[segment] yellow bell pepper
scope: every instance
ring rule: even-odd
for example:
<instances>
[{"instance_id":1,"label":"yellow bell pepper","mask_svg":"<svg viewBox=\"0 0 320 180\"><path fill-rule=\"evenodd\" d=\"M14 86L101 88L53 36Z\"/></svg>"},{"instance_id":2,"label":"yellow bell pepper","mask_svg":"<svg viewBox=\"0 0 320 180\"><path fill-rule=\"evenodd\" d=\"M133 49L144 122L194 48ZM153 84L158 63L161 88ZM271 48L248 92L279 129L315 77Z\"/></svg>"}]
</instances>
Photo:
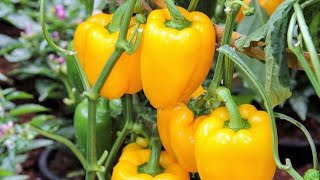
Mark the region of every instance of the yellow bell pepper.
<instances>
[{"instance_id":1,"label":"yellow bell pepper","mask_svg":"<svg viewBox=\"0 0 320 180\"><path fill-rule=\"evenodd\" d=\"M273 178L276 168L273 156L272 147L272 134L269 115L264 111L258 111L254 106L246 104L239 106L239 111L243 119L248 121L246 128L236 131L226 127L229 119L229 115L226 107L221 107L214 110L209 117L203 120L199 125L195 134L195 152L196 162L199 174L202 180L256 180L270 180Z\"/></svg>"},{"instance_id":2,"label":"yellow bell pepper","mask_svg":"<svg viewBox=\"0 0 320 180\"><path fill-rule=\"evenodd\" d=\"M166 26L166 21L171 19L168 8L153 11L149 14L144 31L143 44L141 55L141 74L143 89L146 96L154 107L158 109L172 107L179 103L187 100L190 96L201 84L209 72L215 49L215 32L210 19L204 14L200 12L189 12L182 8L177 8L187 20L191 22L190 26L181 30L174 29Z\"/></svg>"},{"instance_id":3,"label":"yellow bell pepper","mask_svg":"<svg viewBox=\"0 0 320 180\"><path fill-rule=\"evenodd\" d=\"M112 180L189 180L189 173L184 170L175 162L174 158L165 151L161 152L160 159L160 164L163 169L164 167L164 172L153 177L148 174L139 173L138 167L149 161L151 150L138 150L126 151L122 154L116 166L114 167L112 175Z\"/></svg>"},{"instance_id":4,"label":"yellow bell pepper","mask_svg":"<svg viewBox=\"0 0 320 180\"><path fill-rule=\"evenodd\" d=\"M178 162L186 171L193 172L197 171L196 163L194 153L194 144L195 142L194 135L198 125L201 121L207 117L205 115L195 118L193 113L184 103L180 103L173 108L161 109L157 109L157 125L162 144L168 153L172 155L176 158Z\"/></svg>"},{"instance_id":5,"label":"yellow bell pepper","mask_svg":"<svg viewBox=\"0 0 320 180\"><path fill-rule=\"evenodd\" d=\"M259 5L266 11L269 16L275 11L275 9L285 0L258 0ZM236 18L236 22L238 22L238 23L242 20L244 16L242 12L244 9L242 6ZM248 5L250 4L251 0L244 0L244 2Z\"/></svg>"},{"instance_id":6,"label":"yellow bell pepper","mask_svg":"<svg viewBox=\"0 0 320 180\"><path fill-rule=\"evenodd\" d=\"M77 53L78 57L86 75L91 86L95 83L109 57L110 57L115 48L115 44L119 35L119 31L111 33L106 28L111 21L112 15L106 14L96 14L78 26L75 32L74 39L74 48ZM141 45L136 52L131 55L124 53L122 55L113 68L101 90L100 95L110 99L118 98L125 94L125 93L132 94L136 93L142 89L140 73L140 63ZM132 33L135 22L132 18L128 36Z\"/></svg>"}]
</instances>

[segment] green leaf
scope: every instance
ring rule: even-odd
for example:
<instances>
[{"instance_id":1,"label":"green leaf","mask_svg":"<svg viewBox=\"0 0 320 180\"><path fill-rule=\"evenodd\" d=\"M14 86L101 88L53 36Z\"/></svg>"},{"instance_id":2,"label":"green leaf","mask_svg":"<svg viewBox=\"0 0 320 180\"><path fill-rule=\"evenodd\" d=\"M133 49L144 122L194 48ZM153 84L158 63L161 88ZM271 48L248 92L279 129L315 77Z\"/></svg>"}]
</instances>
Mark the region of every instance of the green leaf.
<instances>
[{"instance_id":1,"label":"green leaf","mask_svg":"<svg viewBox=\"0 0 320 180\"><path fill-rule=\"evenodd\" d=\"M255 98L255 94L242 94L234 96L233 95L233 99L237 105L246 104L251 104L251 103L254 99Z\"/></svg>"},{"instance_id":2,"label":"green leaf","mask_svg":"<svg viewBox=\"0 0 320 180\"><path fill-rule=\"evenodd\" d=\"M69 79L72 84L76 89L79 93L82 93L84 90L80 76L80 73L78 69L75 61L78 61L72 56L68 56L70 55L66 56L66 57L67 75ZM68 50L73 50L73 43L70 43L68 47Z\"/></svg>"},{"instance_id":3,"label":"green leaf","mask_svg":"<svg viewBox=\"0 0 320 180\"><path fill-rule=\"evenodd\" d=\"M32 55L32 53L29 49L25 48L16 48L18 49L14 49L10 54L5 54L4 57L5 57L7 61L14 63L14 62L18 62L30 59Z\"/></svg>"},{"instance_id":4,"label":"green leaf","mask_svg":"<svg viewBox=\"0 0 320 180\"><path fill-rule=\"evenodd\" d=\"M29 176L25 175L16 175L12 176L5 177L1 180L28 180L29 178Z\"/></svg>"},{"instance_id":5,"label":"green leaf","mask_svg":"<svg viewBox=\"0 0 320 180\"><path fill-rule=\"evenodd\" d=\"M265 83L265 67L266 67L264 62L254 58L252 58L242 53L238 52L234 52L238 57L242 59L242 60L251 70L254 74L257 81L262 85ZM242 80L243 80L244 86L252 90L256 95L256 100L260 101L260 99L259 92L256 92L256 88L254 85L241 70L236 67L237 71L239 74Z\"/></svg>"},{"instance_id":6,"label":"green leaf","mask_svg":"<svg viewBox=\"0 0 320 180\"><path fill-rule=\"evenodd\" d=\"M0 18L1 18L10 13L14 11L14 5L9 3L0 2Z\"/></svg>"},{"instance_id":7,"label":"green leaf","mask_svg":"<svg viewBox=\"0 0 320 180\"><path fill-rule=\"evenodd\" d=\"M0 81L6 82L10 82L8 83L12 82L12 80L2 73L0 71Z\"/></svg>"},{"instance_id":8,"label":"green leaf","mask_svg":"<svg viewBox=\"0 0 320 180\"><path fill-rule=\"evenodd\" d=\"M14 173L10 171L8 171L4 169L3 170L0 166L0 177L9 176L15 175L14 174Z\"/></svg>"},{"instance_id":9,"label":"green leaf","mask_svg":"<svg viewBox=\"0 0 320 180\"><path fill-rule=\"evenodd\" d=\"M21 13L11 13L4 17L5 20L13 25L18 28L23 30L26 26L34 26L36 23L32 20L33 19L25 14Z\"/></svg>"},{"instance_id":10,"label":"green leaf","mask_svg":"<svg viewBox=\"0 0 320 180\"><path fill-rule=\"evenodd\" d=\"M9 114L13 116L17 116L25 114L33 113L42 112L48 111L49 109L43 106L36 104L23 104L25 105L20 105L10 111Z\"/></svg>"},{"instance_id":11,"label":"green leaf","mask_svg":"<svg viewBox=\"0 0 320 180\"><path fill-rule=\"evenodd\" d=\"M6 46L18 43L18 41L16 39L12 38L9 36L2 34L0 34L0 48L2 47L6 47Z\"/></svg>"},{"instance_id":12,"label":"green leaf","mask_svg":"<svg viewBox=\"0 0 320 180\"><path fill-rule=\"evenodd\" d=\"M61 88L61 84L57 83L57 82L45 79L39 79L37 80L35 85L36 89L39 94L39 96L38 100L41 102L45 100L45 99L52 98L57 98L62 97L65 95L63 90Z\"/></svg>"},{"instance_id":13,"label":"green leaf","mask_svg":"<svg viewBox=\"0 0 320 180\"><path fill-rule=\"evenodd\" d=\"M46 122L53 119L55 117L52 115L46 115L42 114L40 115L34 116L31 121L30 124L32 124L34 126L39 127L45 123Z\"/></svg>"},{"instance_id":14,"label":"green leaf","mask_svg":"<svg viewBox=\"0 0 320 180\"><path fill-rule=\"evenodd\" d=\"M309 102L308 97L307 97L302 94L295 93L289 100L289 102L294 111L296 112L301 120L306 120L306 117L308 109L308 104Z\"/></svg>"},{"instance_id":15,"label":"green leaf","mask_svg":"<svg viewBox=\"0 0 320 180\"><path fill-rule=\"evenodd\" d=\"M46 139L37 139L33 140L25 146L24 145L23 149L17 151L20 153L28 152L29 151L40 148L49 146L53 144L54 142L52 140Z\"/></svg>"},{"instance_id":16,"label":"green leaf","mask_svg":"<svg viewBox=\"0 0 320 180\"><path fill-rule=\"evenodd\" d=\"M266 56L266 67L265 90L270 97L272 108L282 103L292 95L289 85L289 72L286 54L286 40L287 30L289 22L291 16L291 12L294 1L284 1L276 10L270 18L268 25L269 25L266 40L266 46L265 50Z\"/></svg>"},{"instance_id":17,"label":"green leaf","mask_svg":"<svg viewBox=\"0 0 320 180\"><path fill-rule=\"evenodd\" d=\"M250 68L242 59L245 55L242 54L233 50L229 45L225 45L219 48L219 52L222 53L228 57L235 62L237 62L243 66L246 71L250 74L253 79L258 85L262 87L262 85L261 80L258 80L258 75L260 75L260 73L255 73L253 72L254 68ZM257 89L256 85L255 87L254 85L255 89Z\"/></svg>"},{"instance_id":18,"label":"green leaf","mask_svg":"<svg viewBox=\"0 0 320 180\"><path fill-rule=\"evenodd\" d=\"M268 28L268 24L266 24L251 34L247 36L243 36L237 40L235 42L236 47L240 50L243 51L245 47L246 48L250 46L251 42L256 42L261 40L265 38L267 33Z\"/></svg>"},{"instance_id":19,"label":"green leaf","mask_svg":"<svg viewBox=\"0 0 320 180\"><path fill-rule=\"evenodd\" d=\"M246 17L242 20L237 28L237 32L242 33L240 34L248 35L252 33L266 24L268 20L268 16L265 10L258 4L256 0L252 0L254 1L251 1L251 5L254 9L255 7L255 14L250 16L244 16Z\"/></svg>"},{"instance_id":20,"label":"green leaf","mask_svg":"<svg viewBox=\"0 0 320 180\"><path fill-rule=\"evenodd\" d=\"M6 99L9 101L21 99L32 99L33 97L34 96L30 94L22 91L15 91L11 93L6 96Z\"/></svg>"},{"instance_id":21,"label":"green leaf","mask_svg":"<svg viewBox=\"0 0 320 180\"><path fill-rule=\"evenodd\" d=\"M35 64L34 63L21 67L22 68L17 68L13 70L8 74L11 75L18 77L19 79L23 79L33 76L31 75L44 76L51 78L55 78L56 76L49 68L43 65Z\"/></svg>"}]
</instances>

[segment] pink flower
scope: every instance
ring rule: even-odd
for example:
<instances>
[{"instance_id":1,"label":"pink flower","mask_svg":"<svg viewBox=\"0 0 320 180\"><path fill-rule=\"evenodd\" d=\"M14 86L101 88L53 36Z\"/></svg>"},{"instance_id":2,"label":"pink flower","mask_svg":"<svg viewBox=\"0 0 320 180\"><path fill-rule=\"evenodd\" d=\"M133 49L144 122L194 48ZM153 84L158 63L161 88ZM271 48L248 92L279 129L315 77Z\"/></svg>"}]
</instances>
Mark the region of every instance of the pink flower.
<instances>
[{"instance_id":1,"label":"pink flower","mask_svg":"<svg viewBox=\"0 0 320 180\"><path fill-rule=\"evenodd\" d=\"M56 15L59 19L64 20L66 19L66 14L64 6L61 4L57 4L55 7L55 11Z\"/></svg>"}]
</instances>

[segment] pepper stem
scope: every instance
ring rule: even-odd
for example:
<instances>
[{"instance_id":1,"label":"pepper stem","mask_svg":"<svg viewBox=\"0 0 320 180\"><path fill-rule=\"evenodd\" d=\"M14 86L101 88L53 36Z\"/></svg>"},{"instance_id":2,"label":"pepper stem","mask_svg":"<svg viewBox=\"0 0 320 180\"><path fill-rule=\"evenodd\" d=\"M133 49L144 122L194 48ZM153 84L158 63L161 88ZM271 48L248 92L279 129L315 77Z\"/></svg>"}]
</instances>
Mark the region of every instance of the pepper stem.
<instances>
[{"instance_id":1,"label":"pepper stem","mask_svg":"<svg viewBox=\"0 0 320 180\"><path fill-rule=\"evenodd\" d=\"M175 5L173 0L165 0L165 4L166 4L170 14L172 18L172 20L169 20L165 22L165 25L168 27L173 28L178 30L182 30L186 28L191 26L191 22L184 17Z\"/></svg>"},{"instance_id":2,"label":"pepper stem","mask_svg":"<svg viewBox=\"0 0 320 180\"><path fill-rule=\"evenodd\" d=\"M127 9L128 1L125 2L119 6L115 12L113 14L112 18L110 22L107 26L107 30L111 33L117 32L120 28L124 15Z\"/></svg>"},{"instance_id":3,"label":"pepper stem","mask_svg":"<svg viewBox=\"0 0 320 180\"><path fill-rule=\"evenodd\" d=\"M245 127L245 123L242 119L240 113L236 104L233 100L231 94L230 90L228 88L220 86L220 87L217 88L215 92L217 95L217 99L220 101L224 102L226 107L227 107L230 118L229 128L230 128L235 131L237 131L244 128Z\"/></svg>"},{"instance_id":4,"label":"pepper stem","mask_svg":"<svg viewBox=\"0 0 320 180\"><path fill-rule=\"evenodd\" d=\"M160 159L161 151L161 144L160 140L158 136L154 137L152 137L150 141L151 151L151 153L149 161L145 164L141 165L138 169L140 173L145 173L150 175L154 177L155 176L162 173L164 171L162 167L161 167L159 163Z\"/></svg>"}]
</instances>

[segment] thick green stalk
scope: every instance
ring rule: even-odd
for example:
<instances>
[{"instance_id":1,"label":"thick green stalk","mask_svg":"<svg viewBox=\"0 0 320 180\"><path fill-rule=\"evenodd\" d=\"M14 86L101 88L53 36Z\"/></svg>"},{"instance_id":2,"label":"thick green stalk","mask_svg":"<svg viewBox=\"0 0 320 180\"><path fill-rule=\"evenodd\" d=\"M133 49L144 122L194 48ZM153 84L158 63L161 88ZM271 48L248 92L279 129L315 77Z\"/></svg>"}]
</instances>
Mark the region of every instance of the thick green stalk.
<instances>
[{"instance_id":1,"label":"thick green stalk","mask_svg":"<svg viewBox=\"0 0 320 180\"><path fill-rule=\"evenodd\" d=\"M88 15L91 16L93 11L94 5L94 0L85 0L85 4L87 12Z\"/></svg>"},{"instance_id":2,"label":"thick green stalk","mask_svg":"<svg viewBox=\"0 0 320 180\"><path fill-rule=\"evenodd\" d=\"M97 161L96 142L96 115L97 99L92 99L88 98L88 127L87 146L87 152L86 157L87 163L86 176L86 180L93 180L95 177L96 173Z\"/></svg>"},{"instance_id":3,"label":"thick green stalk","mask_svg":"<svg viewBox=\"0 0 320 180\"><path fill-rule=\"evenodd\" d=\"M149 161L145 164L141 166L138 168L140 173L145 173L150 175L154 177L155 176L163 172L163 168L161 167L159 163L160 163L161 147L161 143L159 137L152 137L150 143L151 149L151 153Z\"/></svg>"},{"instance_id":4,"label":"thick green stalk","mask_svg":"<svg viewBox=\"0 0 320 180\"><path fill-rule=\"evenodd\" d=\"M126 1L122 4L121 4L113 14L112 18L110 22L107 26L108 31L111 33L113 33L119 30L125 13L127 9L128 1Z\"/></svg>"},{"instance_id":5,"label":"thick green stalk","mask_svg":"<svg viewBox=\"0 0 320 180\"><path fill-rule=\"evenodd\" d=\"M217 88L220 86L220 83L222 79L223 73L223 63L224 55L223 53L219 53L216 66L215 68L215 72L213 78L209 87L208 92L205 98L208 99L209 99L213 96L216 89ZM223 34L222 39L221 46L226 45L224 44L229 44L231 39L233 30L235 25L235 19L239 9L239 7L234 8L233 6L228 13L227 11L226 25L225 23L225 30ZM231 73L227 73L225 74L229 74ZM229 69L225 69L228 70L229 72Z\"/></svg>"},{"instance_id":6,"label":"thick green stalk","mask_svg":"<svg viewBox=\"0 0 320 180\"><path fill-rule=\"evenodd\" d=\"M111 71L114 65L115 65L117 61L125 50L125 46L127 46L127 35L129 26L133 12L134 6L137 0L129 0L126 13L125 14L122 21L122 25L120 29L119 36L117 41L115 50L112 54L108 60L101 73L98 79L92 89L92 94L93 96L99 94L100 91L103 86L103 85Z\"/></svg>"},{"instance_id":7,"label":"thick green stalk","mask_svg":"<svg viewBox=\"0 0 320 180\"><path fill-rule=\"evenodd\" d=\"M187 10L190 12L195 10L199 2L199 0L191 0Z\"/></svg>"},{"instance_id":8,"label":"thick green stalk","mask_svg":"<svg viewBox=\"0 0 320 180\"><path fill-rule=\"evenodd\" d=\"M167 27L173 28L179 30L181 30L190 26L191 26L191 22L186 19L185 18L178 9L175 5L173 0L166 0L164 1L167 6L168 9L171 16L172 20L167 21L165 24Z\"/></svg>"},{"instance_id":9,"label":"thick green stalk","mask_svg":"<svg viewBox=\"0 0 320 180\"><path fill-rule=\"evenodd\" d=\"M234 70L234 65L232 61L228 58L225 58L224 67L224 86L230 89L232 85L233 76ZM230 27L231 31L234 29L235 24L235 20L240 8L240 5L238 4L232 4L229 11L226 10L227 17L227 22L229 17L230 24ZM228 39L229 39L228 43L229 43L231 38L232 32L229 34Z\"/></svg>"},{"instance_id":10,"label":"thick green stalk","mask_svg":"<svg viewBox=\"0 0 320 180\"><path fill-rule=\"evenodd\" d=\"M29 126L29 128L37 133L50 139L54 140L63 144L71 150L76 156L80 162L83 168L86 169L86 160L80 151L71 141L64 137L59 135L53 134L51 133L38 128L32 125Z\"/></svg>"},{"instance_id":11,"label":"thick green stalk","mask_svg":"<svg viewBox=\"0 0 320 180\"><path fill-rule=\"evenodd\" d=\"M91 91L93 96L97 96L101 90L106 80L110 73L111 73L112 69L124 51L124 49L120 48L121 49L116 49L111 55L103 69L100 74L98 78Z\"/></svg>"},{"instance_id":12,"label":"thick green stalk","mask_svg":"<svg viewBox=\"0 0 320 180\"><path fill-rule=\"evenodd\" d=\"M228 88L220 86L220 87L217 88L215 92L216 92L217 98L218 100L224 102L227 109L228 109L228 113L230 118L229 127L230 128L235 131L237 131L244 128L245 127L245 123L242 119L240 113L236 104L232 98L232 96L230 91Z\"/></svg>"},{"instance_id":13,"label":"thick green stalk","mask_svg":"<svg viewBox=\"0 0 320 180\"><path fill-rule=\"evenodd\" d=\"M123 128L119 134L114 144L111 149L109 154L107 157L105 164L105 172L108 173L109 173L115 160L117 154L123 142L130 131L130 129L132 125L133 118L132 107L132 95L130 95L126 94L122 99L124 110L124 116L125 124Z\"/></svg>"}]
</instances>

